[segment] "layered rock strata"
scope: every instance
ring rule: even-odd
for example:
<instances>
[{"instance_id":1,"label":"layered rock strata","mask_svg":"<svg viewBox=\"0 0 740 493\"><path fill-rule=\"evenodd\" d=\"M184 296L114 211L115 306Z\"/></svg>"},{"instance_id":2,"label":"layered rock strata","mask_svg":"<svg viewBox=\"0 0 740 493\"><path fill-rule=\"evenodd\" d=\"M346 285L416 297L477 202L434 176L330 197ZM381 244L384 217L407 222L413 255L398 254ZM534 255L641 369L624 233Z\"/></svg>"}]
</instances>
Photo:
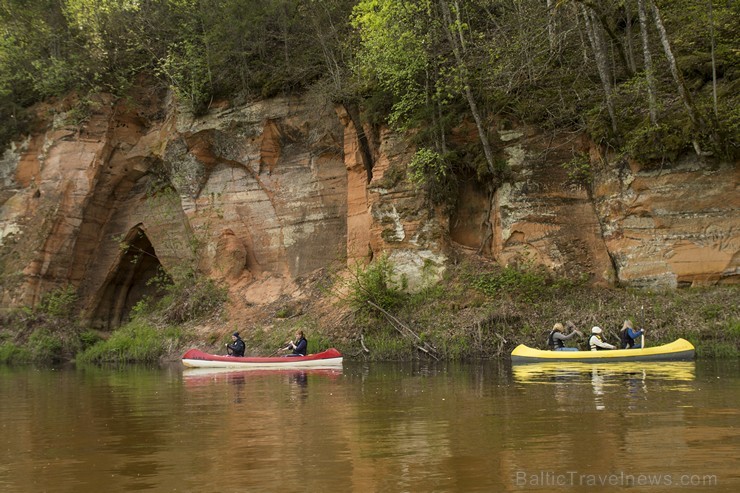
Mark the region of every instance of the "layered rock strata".
<instances>
[{"instance_id":1,"label":"layered rock strata","mask_svg":"<svg viewBox=\"0 0 740 493\"><path fill-rule=\"evenodd\" d=\"M581 136L548 135L532 128L490 129L498 138L496 151L508 171L503 182L483 185L474 179L460 181L460 197L452 213L433 206L404 176L415 149L409 140L386 129L358 128L345 110L314 98L286 97L239 105L215 103L206 116L196 117L182 111L167 95L140 90L124 101L101 95L84 125L67 124L70 104L40 108L45 126L5 150L0 164L0 303L4 308L36 304L42 295L58 287L72 285L80 296L84 314L100 328L114 328L125 320L135 303L153 290L149 281L161 268L173 277L196 269L228 285L235 306L259 306L285 296L301 297L299 281L324 268L366 263L385 254L413 290L440 278L454 252L468 247L504 265L539 266L601 284L668 287L737 282L739 275L738 163L704 162L690 155L656 170L605 155ZM573 177L573 156L585 156L589 176ZM361 145L358 135L371 135Z\"/></svg>"}]
</instances>

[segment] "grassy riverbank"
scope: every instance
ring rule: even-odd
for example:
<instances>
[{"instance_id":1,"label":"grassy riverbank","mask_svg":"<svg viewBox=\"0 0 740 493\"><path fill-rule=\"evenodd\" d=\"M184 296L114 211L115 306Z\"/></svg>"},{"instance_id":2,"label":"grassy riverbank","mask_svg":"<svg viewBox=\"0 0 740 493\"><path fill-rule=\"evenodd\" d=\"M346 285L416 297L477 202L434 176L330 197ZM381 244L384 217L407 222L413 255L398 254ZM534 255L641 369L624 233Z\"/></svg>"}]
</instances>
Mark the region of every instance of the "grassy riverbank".
<instances>
[{"instance_id":1,"label":"grassy riverbank","mask_svg":"<svg viewBox=\"0 0 740 493\"><path fill-rule=\"evenodd\" d=\"M740 315L737 286L656 291L593 287L581 282L556 278L537 270L486 268L464 262L450 269L444 280L415 294L406 294L403 280L393 278L391 265L381 260L367 270L357 269L349 277L335 278L315 289L315 295L298 310L287 302L261 308L259 322L241 330L251 355L270 355L300 328L308 335L310 353L334 346L345 354L345 358L375 361L423 359L461 360L503 358L519 343L544 349L549 330L555 322L571 321L586 334L594 324L603 328L607 339L616 344L622 321L627 318L646 330L646 343L652 347L682 337L696 345L698 358L740 358ZM191 281L187 289L173 286L161 302L137 306L133 320L111 334L92 331L81 326L73 317L74 296L68 291L57 292L34 310L26 309L3 315L0 333L0 362L12 363L74 360L87 363L153 362L178 359L184 350L192 346L220 354L236 324L224 317L225 292L207 280Z\"/></svg>"},{"instance_id":2,"label":"grassy riverbank","mask_svg":"<svg viewBox=\"0 0 740 493\"><path fill-rule=\"evenodd\" d=\"M318 324L304 324L316 327L315 337L340 340L335 345L348 356L373 360L425 358L456 359L481 359L506 357L516 345L523 343L533 347L546 348L547 336L554 323L571 321L585 334L595 325L602 327L608 340L618 344L618 332L624 319L631 319L637 327L646 328L646 345L659 345L682 337L695 344L698 358L740 358L740 311L737 304L738 287L734 286L656 291L593 287L581 282L556 278L538 270L484 269L477 265L462 263L451 270L443 282L414 295L402 295L392 286L379 287L361 276L383 278L383 273L361 274L355 280L347 300L353 309L334 330L320 330Z\"/></svg>"}]
</instances>

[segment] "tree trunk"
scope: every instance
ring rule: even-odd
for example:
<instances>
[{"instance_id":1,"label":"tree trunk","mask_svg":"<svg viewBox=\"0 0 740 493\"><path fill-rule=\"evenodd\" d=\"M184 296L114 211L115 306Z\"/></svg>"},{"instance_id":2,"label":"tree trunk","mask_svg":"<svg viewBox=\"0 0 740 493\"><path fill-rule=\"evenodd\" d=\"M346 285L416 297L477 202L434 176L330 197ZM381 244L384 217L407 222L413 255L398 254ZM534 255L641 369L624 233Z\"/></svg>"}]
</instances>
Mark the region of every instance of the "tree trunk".
<instances>
[{"instance_id":1,"label":"tree trunk","mask_svg":"<svg viewBox=\"0 0 740 493\"><path fill-rule=\"evenodd\" d=\"M613 104L611 78L604 40L601 32L591 16L595 14L591 11L582 6L581 8L583 17L586 25L586 29L595 57L597 68L605 95L607 108L610 118L614 135L616 135L618 130L616 115Z\"/></svg>"},{"instance_id":2,"label":"tree trunk","mask_svg":"<svg viewBox=\"0 0 740 493\"><path fill-rule=\"evenodd\" d=\"M597 8L598 4L587 0L576 0L583 6L587 6L589 11L593 14L592 21L597 20L600 25L611 41L616 48L616 52L621 63L627 73L628 77L632 77L634 73L628 61L628 58L623 44L621 40L612 29L605 14L602 10ZM602 34L599 32L602 44L604 43Z\"/></svg>"},{"instance_id":3,"label":"tree trunk","mask_svg":"<svg viewBox=\"0 0 740 493\"><path fill-rule=\"evenodd\" d=\"M555 5L555 0L547 0L547 24L548 36L550 52L554 54L557 50L557 44L555 22L554 11Z\"/></svg>"},{"instance_id":4,"label":"tree trunk","mask_svg":"<svg viewBox=\"0 0 740 493\"><path fill-rule=\"evenodd\" d=\"M461 15L461 11L458 0L454 0L456 11L456 16L457 24L456 29L460 43L461 50L463 54L466 52L466 48L465 41L462 31L461 27L462 23Z\"/></svg>"},{"instance_id":5,"label":"tree trunk","mask_svg":"<svg viewBox=\"0 0 740 493\"><path fill-rule=\"evenodd\" d=\"M459 41L451 31L452 22L450 10L445 0L438 0L443 14L445 26L444 30L451 45L456 62L461 75L465 95L472 115L475 121L479 136L480 141L483 148L489 171L492 175L495 172L493 155L486 131L471 88L466 65L461 52ZM456 31L460 30L458 25Z\"/></svg>"},{"instance_id":6,"label":"tree trunk","mask_svg":"<svg viewBox=\"0 0 740 493\"><path fill-rule=\"evenodd\" d=\"M678 69L664 25L658 8L654 1L648 0L651 4L655 24L658 31L671 72L678 89L681 98L686 108L693 127L695 131L701 132L704 127L704 122L694 105L689 92L686 88L682 77ZM702 152L698 141L694 138L693 145L697 154L701 156Z\"/></svg>"},{"instance_id":7,"label":"tree trunk","mask_svg":"<svg viewBox=\"0 0 740 493\"><path fill-rule=\"evenodd\" d=\"M717 84L715 49L715 39L714 26L713 11L712 0L708 0L709 8L709 19L710 29L711 51L712 73L713 101L713 108L715 119L719 120L718 107Z\"/></svg>"},{"instance_id":8,"label":"tree trunk","mask_svg":"<svg viewBox=\"0 0 740 493\"><path fill-rule=\"evenodd\" d=\"M624 7L626 27L625 28L625 35L627 42L626 54L630 69L633 74L637 72L632 41L632 30L633 20L631 16L631 11L629 3L625 3Z\"/></svg>"},{"instance_id":9,"label":"tree trunk","mask_svg":"<svg viewBox=\"0 0 740 493\"><path fill-rule=\"evenodd\" d=\"M653 66L649 43L647 16L645 8L645 0L638 0L638 11L641 34L643 51L644 64L646 77L649 102L649 107L650 121L652 125L657 125L657 100Z\"/></svg>"}]
</instances>

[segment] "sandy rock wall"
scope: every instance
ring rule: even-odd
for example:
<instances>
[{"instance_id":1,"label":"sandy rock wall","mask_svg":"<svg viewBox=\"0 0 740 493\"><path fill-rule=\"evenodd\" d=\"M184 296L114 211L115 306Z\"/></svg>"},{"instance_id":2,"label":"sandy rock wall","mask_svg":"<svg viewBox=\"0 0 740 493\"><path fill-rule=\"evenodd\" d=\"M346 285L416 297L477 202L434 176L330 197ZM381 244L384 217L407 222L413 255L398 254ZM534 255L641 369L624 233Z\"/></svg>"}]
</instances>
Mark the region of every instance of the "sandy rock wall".
<instances>
[{"instance_id":1,"label":"sandy rock wall","mask_svg":"<svg viewBox=\"0 0 740 493\"><path fill-rule=\"evenodd\" d=\"M738 189L740 170L736 163L703 163L695 156L686 156L679 161L662 168L644 168L635 163L605 168L597 176L594 194L597 211L602 218L604 240L618 270L620 282L627 285L676 287L738 282L740 274L740 196Z\"/></svg>"},{"instance_id":2,"label":"sandy rock wall","mask_svg":"<svg viewBox=\"0 0 740 493\"><path fill-rule=\"evenodd\" d=\"M214 107L207 117L197 119L183 114L161 94L148 99L139 93L140 106L129 106L106 99L100 101L83 127L60 124L34 136L6 152L2 162L3 198L0 220L2 251L2 302L3 306L32 305L49 290L70 284L77 288L89 316L105 326L118 324L142 294L148 278L159 265L172 275L194 268L230 283L236 300L245 304L269 302L294 288L294 281L334 262L344 263L346 247L347 175L343 158L342 127L331 105L316 107L291 98L235 108L226 105Z\"/></svg>"},{"instance_id":3,"label":"sandy rock wall","mask_svg":"<svg viewBox=\"0 0 740 493\"><path fill-rule=\"evenodd\" d=\"M478 184L467 182L451 221L451 239L464 245L486 251L502 265L542 265L572 277L585 277L595 284L669 288L739 282L740 276L740 196L737 189L739 174L737 163L702 161L693 154L659 168L647 167L606 154L581 137L569 135L545 135L535 129L523 127L515 130L499 131L499 152L506 161L510 174L506 182L496 188L489 220L493 225L493 239L490 245L482 245L484 238L481 227L489 199ZM584 156L589 164L589 179L574 177L570 164L575 156Z\"/></svg>"},{"instance_id":4,"label":"sandy rock wall","mask_svg":"<svg viewBox=\"0 0 740 493\"><path fill-rule=\"evenodd\" d=\"M367 149L361 147L353 120L343 108L309 98L287 97L241 105L215 103L204 117L188 115L166 94L141 89L123 101L100 95L83 125L67 123L72 103L40 108L40 130L3 151L0 166L0 307L32 305L53 288L70 284L78 290L87 315L103 327L115 327L146 292L147 280L161 267L172 275L195 268L227 283L236 307L259 305L287 296L300 296L299 281L328 266L355 265L386 254L413 290L441 277L453 251L465 246L506 265L542 265L570 276L585 277L598 284L672 287L738 281L738 163L706 163L691 157L652 170L603 154L580 135L546 135L527 126L505 130L494 127L497 157L506 163L506 180L488 189L472 178L460 180L461 195L451 215L432 207L404 175L415 150L409 140L386 129L364 128L372 161L372 177L366 170ZM576 180L565 165L577 154L589 156L590 180Z\"/></svg>"}]
</instances>

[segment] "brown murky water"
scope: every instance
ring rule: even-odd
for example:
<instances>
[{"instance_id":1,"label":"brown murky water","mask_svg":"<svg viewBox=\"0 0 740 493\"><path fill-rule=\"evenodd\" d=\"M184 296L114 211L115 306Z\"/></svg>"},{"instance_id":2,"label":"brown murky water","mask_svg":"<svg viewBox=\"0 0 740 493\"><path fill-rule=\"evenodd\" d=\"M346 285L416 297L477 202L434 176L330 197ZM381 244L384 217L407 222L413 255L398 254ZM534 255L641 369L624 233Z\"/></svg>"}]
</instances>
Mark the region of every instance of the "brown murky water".
<instances>
[{"instance_id":1,"label":"brown murky water","mask_svg":"<svg viewBox=\"0 0 740 493\"><path fill-rule=\"evenodd\" d=\"M541 365L512 367L494 362L477 365L346 364L342 371L274 372L206 372L181 368L73 369L0 368L0 492L96 492L141 491L162 492L321 491L392 492L557 491L740 491L740 362L661 363L555 368Z\"/></svg>"}]
</instances>

